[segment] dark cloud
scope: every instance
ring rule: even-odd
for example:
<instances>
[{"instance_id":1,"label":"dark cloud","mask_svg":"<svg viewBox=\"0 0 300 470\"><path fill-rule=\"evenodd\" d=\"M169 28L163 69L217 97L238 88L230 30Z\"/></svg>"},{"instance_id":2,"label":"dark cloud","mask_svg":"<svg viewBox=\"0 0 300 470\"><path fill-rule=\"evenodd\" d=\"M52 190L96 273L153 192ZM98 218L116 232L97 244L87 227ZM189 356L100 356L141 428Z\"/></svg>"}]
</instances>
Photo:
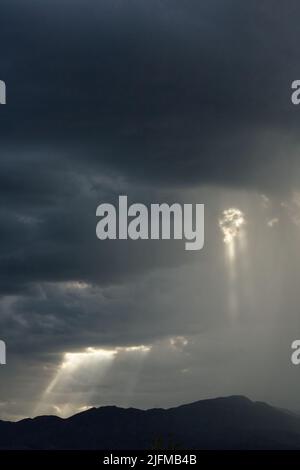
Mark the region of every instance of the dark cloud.
<instances>
[{"instance_id":1,"label":"dark cloud","mask_svg":"<svg viewBox=\"0 0 300 470\"><path fill-rule=\"evenodd\" d=\"M154 184L188 185L192 183L210 183L275 188L296 180L299 175L297 157L294 149L298 128L298 117L290 102L290 84L299 75L298 54L299 32L297 21L300 7L296 1L289 2L289 8L283 8L281 2L255 1L246 5L236 1L189 2L187 6L178 1L132 2L109 1L97 2L91 0L83 7L83 2L30 2L24 5L17 1L1 3L2 18L6 20L0 34L0 40L3 45L1 73L8 83L9 105L2 113L1 141L27 148L39 146L40 158L51 161L58 151L65 154L69 162L89 165L112 168L132 178L142 178ZM282 174L282 150L277 146L283 137L286 143L284 155L288 171ZM295 180L289 171L297 169Z\"/></svg>"},{"instance_id":2,"label":"dark cloud","mask_svg":"<svg viewBox=\"0 0 300 470\"><path fill-rule=\"evenodd\" d=\"M108 283L158 265L179 264L173 249L168 247L165 256L150 249L146 252L137 244L106 245L103 251L94 235L95 209L101 200L114 200L122 190L142 200L164 189L213 184L277 191L290 188L299 178L297 147L297 113L290 103L290 83L298 74L297 44L298 30L297 19L298 3L290 2L292 16L277 2L253 2L246 6L237 1L190 2L184 6L180 1L131 2L90 0L84 7L82 2L27 2L26 6L14 0L1 3L1 16L5 22L0 31L2 77L8 84L8 105L1 108L1 139L0 194L5 209L2 219L2 292L25 288L33 282L79 279L94 282Z\"/></svg>"}]
</instances>

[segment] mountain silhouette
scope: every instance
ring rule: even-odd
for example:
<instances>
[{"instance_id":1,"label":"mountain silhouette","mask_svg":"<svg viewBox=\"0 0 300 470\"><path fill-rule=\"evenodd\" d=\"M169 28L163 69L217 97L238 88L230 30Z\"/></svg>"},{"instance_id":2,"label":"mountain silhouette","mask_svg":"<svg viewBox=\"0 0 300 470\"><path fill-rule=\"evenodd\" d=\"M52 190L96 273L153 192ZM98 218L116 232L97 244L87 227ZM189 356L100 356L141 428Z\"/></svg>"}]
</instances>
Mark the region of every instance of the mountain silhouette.
<instances>
[{"instance_id":1,"label":"mountain silhouette","mask_svg":"<svg viewBox=\"0 0 300 470\"><path fill-rule=\"evenodd\" d=\"M16 422L0 421L0 449L32 449L39 450L62 449L133 450L144 449L213 450L217 449L252 450L300 450L300 417L287 411L278 409L261 402L254 402L240 395L222 398L204 400L170 409L155 409L143 410L131 408L127 409L111 406L90 409L66 419L53 416L40 416L33 419L26 419Z\"/></svg>"}]
</instances>

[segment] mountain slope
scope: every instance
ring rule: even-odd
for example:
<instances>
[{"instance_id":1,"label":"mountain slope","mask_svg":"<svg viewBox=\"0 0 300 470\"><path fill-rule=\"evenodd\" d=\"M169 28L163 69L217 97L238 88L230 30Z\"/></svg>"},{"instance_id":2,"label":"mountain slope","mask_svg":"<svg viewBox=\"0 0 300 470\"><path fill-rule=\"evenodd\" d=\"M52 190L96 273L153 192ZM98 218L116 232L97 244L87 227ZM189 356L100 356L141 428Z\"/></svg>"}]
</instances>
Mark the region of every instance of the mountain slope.
<instances>
[{"instance_id":1,"label":"mountain slope","mask_svg":"<svg viewBox=\"0 0 300 470\"><path fill-rule=\"evenodd\" d=\"M0 421L0 449L144 449L174 447L178 449L300 449L300 417L259 402L255 402L243 397L236 396L231 397L205 400L169 409L156 409L144 410L110 407L94 408L66 419L50 416L43 416L32 419L26 419L15 423Z\"/></svg>"}]
</instances>

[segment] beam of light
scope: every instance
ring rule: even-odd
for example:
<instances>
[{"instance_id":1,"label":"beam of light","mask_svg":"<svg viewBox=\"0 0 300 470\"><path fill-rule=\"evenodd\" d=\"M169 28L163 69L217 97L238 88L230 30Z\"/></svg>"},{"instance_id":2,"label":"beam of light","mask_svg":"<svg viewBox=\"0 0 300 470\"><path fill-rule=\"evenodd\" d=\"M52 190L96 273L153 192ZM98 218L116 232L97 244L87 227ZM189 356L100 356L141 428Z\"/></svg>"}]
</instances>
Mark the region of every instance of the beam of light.
<instances>
[{"instance_id":1,"label":"beam of light","mask_svg":"<svg viewBox=\"0 0 300 470\"><path fill-rule=\"evenodd\" d=\"M229 288L228 295L229 311L233 318L237 316L239 308L238 290L237 267L237 250L239 250L243 256L245 255L246 247L246 241L244 229L246 222L245 217L242 211L236 208L230 208L223 211L222 215L219 219L219 227L222 233L225 246L225 253L228 264Z\"/></svg>"},{"instance_id":2,"label":"beam of light","mask_svg":"<svg viewBox=\"0 0 300 470\"><path fill-rule=\"evenodd\" d=\"M238 209L234 208L230 208L223 211L222 216L219 220L219 226L224 236L223 240L227 247L227 250L229 257L232 261L235 257L236 240L240 235L241 229L245 224L245 218L243 213Z\"/></svg>"},{"instance_id":3,"label":"beam of light","mask_svg":"<svg viewBox=\"0 0 300 470\"><path fill-rule=\"evenodd\" d=\"M49 412L49 409L63 416L69 415L89 406L86 402L93 394L96 388L100 386L105 376L112 367L117 358L120 360L125 357L130 360L137 366L135 372L137 375L143 357L151 350L151 346L141 345L137 346L117 347L113 349L100 349L89 347L82 351L78 352L66 352L63 356L62 361L58 367L54 376L48 385L42 396L38 405L34 410L33 415ZM62 399L67 399L67 403L60 403Z\"/></svg>"},{"instance_id":4,"label":"beam of light","mask_svg":"<svg viewBox=\"0 0 300 470\"><path fill-rule=\"evenodd\" d=\"M137 387L145 362L146 357L151 350L151 346L146 346L143 345L139 346L134 346L117 348L119 353L115 362L115 369L110 372L120 381L120 387L122 391L121 405L127 407L133 405L132 398ZM122 373L121 370L126 371L126 379ZM120 371L124 378L120 377Z\"/></svg>"},{"instance_id":5,"label":"beam of light","mask_svg":"<svg viewBox=\"0 0 300 470\"><path fill-rule=\"evenodd\" d=\"M65 353L63 361L61 365L61 369L65 369L71 371L85 364L88 364L95 361L99 363L110 362L117 353L117 350L96 349L89 347L83 352L69 353Z\"/></svg>"}]
</instances>

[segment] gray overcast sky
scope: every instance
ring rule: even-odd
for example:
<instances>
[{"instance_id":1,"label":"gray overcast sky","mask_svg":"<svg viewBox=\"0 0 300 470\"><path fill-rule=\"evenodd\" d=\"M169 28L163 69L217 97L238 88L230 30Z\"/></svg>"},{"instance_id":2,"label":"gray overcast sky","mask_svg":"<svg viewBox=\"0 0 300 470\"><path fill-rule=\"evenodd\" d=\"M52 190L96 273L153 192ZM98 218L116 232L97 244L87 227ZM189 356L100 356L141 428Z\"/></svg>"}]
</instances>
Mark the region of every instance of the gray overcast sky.
<instances>
[{"instance_id":1,"label":"gray overcast sky","mask_svg":"<svg viewBox=\"0 0 300 470\"><path fill-rule=\"evenodd\" d=\"M300 214L299 109L291 104L291 81L300 79L299 28L300 5L298 1L256 0L246 3L239 0L142 0L64 0L40 1L2 0L0 7L0 79L7 83L7 105L0 107L0 280L0 337L7 342L8 364L0 368L0 418L14 419L38 413L70 414L92 405L113 404L145 407L174 405L217 395L238 394L299 410L300 372L290 363L290 343L300 335L299 295L300 263ZM205 246L201 252L186 252L181 241L100 242L95 235L97 205L103 202L116 202L119 194L127 194L131 202L205 203ZM233 206L244 213L245 223L232 260L218 223L223 211Z\"/></svg>"}]
</instances>

